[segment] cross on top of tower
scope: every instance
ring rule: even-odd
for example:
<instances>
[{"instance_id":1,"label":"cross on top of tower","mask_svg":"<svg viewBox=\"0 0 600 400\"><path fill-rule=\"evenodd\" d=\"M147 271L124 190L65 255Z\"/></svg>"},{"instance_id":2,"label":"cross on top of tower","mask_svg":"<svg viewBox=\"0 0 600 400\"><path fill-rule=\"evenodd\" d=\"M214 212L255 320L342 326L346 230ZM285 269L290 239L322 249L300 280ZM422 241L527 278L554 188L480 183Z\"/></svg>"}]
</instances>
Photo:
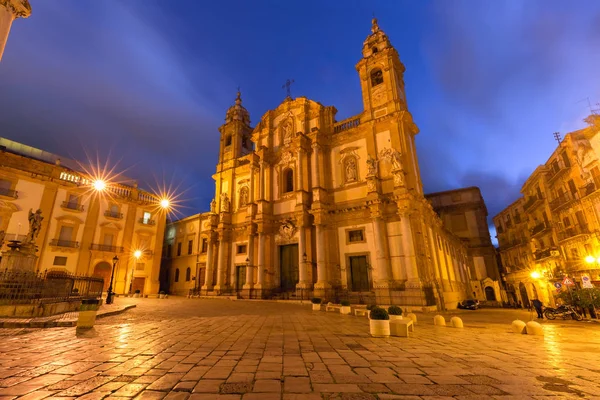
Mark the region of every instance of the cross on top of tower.
<instances>
[{"instance_id":1,"label":"cross on top of tower","mask_svg":"<svg viewBox=\"0 0 600 400\"><path fill-rule=\"evenodd\" d=\"M287 79L285 84L281 87L284 88L285 88L287 92L287 98L291 98L291 86L294 82L294 80Z\"/></svg>"}]
</instances>

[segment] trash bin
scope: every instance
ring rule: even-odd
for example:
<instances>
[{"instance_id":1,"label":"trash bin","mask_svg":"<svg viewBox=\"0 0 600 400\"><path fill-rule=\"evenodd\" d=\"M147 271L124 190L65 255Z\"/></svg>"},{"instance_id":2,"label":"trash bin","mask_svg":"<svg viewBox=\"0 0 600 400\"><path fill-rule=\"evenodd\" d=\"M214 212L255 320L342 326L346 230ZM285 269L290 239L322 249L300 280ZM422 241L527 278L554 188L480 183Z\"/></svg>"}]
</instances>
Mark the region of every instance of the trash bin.
<instances>
[{"instance_id":1,"label":"trash bin","mask_svg":"<svg viewBox=\"0 0 600 400\"><path fill-rule=\"evenodd\" d=\"M96 319L97 312L99 308L99 299L83 299L80 307L78 319L77 324L77 328L88 329L93 327Z\"/></svg>"}]
</instances>

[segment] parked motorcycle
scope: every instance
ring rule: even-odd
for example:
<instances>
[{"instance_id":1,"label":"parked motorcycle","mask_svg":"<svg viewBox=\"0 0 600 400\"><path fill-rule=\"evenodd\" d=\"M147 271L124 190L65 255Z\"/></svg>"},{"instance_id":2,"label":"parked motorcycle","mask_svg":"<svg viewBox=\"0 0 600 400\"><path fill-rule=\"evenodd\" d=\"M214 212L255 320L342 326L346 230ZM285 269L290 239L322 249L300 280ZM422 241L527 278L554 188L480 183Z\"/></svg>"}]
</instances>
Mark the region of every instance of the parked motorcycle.
<instances>
[{"instance_id":1,"label":"parked motorcycle","mask_svg":"<svg viewBox=\"0 0 600 400\"><path fill-rule=\"evenodd\" d=\"M554 309L550 307L545 308L543 313L545 317L549 320L553 320L557 317L562 317L564 320L570 317L574 320L580 321L584 318L577 312L573 306L567 305L562 305Z\"/></svg>"}]
</instances>

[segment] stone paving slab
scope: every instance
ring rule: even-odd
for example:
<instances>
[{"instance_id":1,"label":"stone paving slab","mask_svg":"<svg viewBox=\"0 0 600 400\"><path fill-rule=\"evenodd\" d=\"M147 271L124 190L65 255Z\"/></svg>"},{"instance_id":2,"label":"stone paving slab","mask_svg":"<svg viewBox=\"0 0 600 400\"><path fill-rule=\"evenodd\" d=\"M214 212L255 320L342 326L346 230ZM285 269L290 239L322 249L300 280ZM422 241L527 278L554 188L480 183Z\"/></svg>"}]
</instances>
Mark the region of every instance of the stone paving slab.
<instances>
[{"instance_id":1,"label":"stone paving slab","mask_svg":"<svg viewBox=\"0 0 600 400\"><path fill-rule=\"evenodd\" d=\"M433 315L420 314L414 337L377 339L368 336L368 319L310 310L310 305L172 298L167 301L146 299L137 303L138 307L127 313L104 318L91 331L79 332L73 328L19 331L6 330L0 343L0 399L48 399L73 398L96 399L200 399L277 400L476 399L519 399L598 398L600 393L600 330L597 325L568 323L545 324L546 337L537 337L511 333L508 324L496 322L505 314L490 313L489 322L485 323L486 313L474 314L471 326L466 315L464 329L432 326Z\"/></svg>"}]
</instances>

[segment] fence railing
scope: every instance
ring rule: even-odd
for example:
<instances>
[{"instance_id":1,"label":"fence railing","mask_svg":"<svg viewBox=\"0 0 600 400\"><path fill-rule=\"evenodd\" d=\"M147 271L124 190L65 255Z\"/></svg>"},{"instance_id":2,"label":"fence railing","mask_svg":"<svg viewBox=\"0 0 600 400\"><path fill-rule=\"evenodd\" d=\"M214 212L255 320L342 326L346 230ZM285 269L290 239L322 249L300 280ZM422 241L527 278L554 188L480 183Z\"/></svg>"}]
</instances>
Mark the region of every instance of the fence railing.
<instances>
[{"instance_id":1,"label":"fence railing","mask_svg":"<svg viewBox=\"0 0 600 400\"><path fill-rule=\"evenodd\" d=\"M120 253L124 252L124 247L118 246L109 245L101 244L91 244L90 246L90 250L103 251L103 252Z\"/></svg>"},{"instance_id":2,"label":"fence railing","mask_svg":"<svg viewBox=\"0 0 600 400\"><path fill-rule=\"evenodd\" d=\"M101 298L104 284L103 278L78 275L62 272L55 271L36 273L4 270L0 272L0 304L34 304L53 303L70 300L75 300L83 298Z\"/></svg>"}]
</instances>

